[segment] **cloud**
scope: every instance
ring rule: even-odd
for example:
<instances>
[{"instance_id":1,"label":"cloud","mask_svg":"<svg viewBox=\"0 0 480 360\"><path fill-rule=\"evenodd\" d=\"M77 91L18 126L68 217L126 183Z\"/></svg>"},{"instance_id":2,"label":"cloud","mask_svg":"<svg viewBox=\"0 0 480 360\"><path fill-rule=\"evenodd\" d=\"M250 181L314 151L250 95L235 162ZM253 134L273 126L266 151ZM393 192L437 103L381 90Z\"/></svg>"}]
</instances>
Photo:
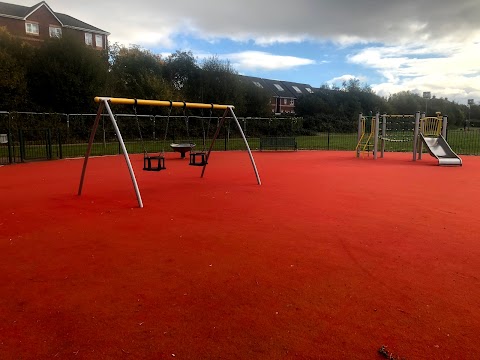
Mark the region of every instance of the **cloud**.
<instances>
[{"instance_id":1,"label":"cloud","mask_svg":"<svg viewBox=\"0 0 480 360\"><path fill-rule=\"evenodd\" d=\"M79 2L71 0L48 0L49 5L56 11L69 13L93 25L97 25L112 33L112 39L127 43L136 42L142 43L154 39L169 45L174 45L173 39L176 34L189 34L203 39L224 38L239 41L252 40L259 44L294 42L310 40L323 41L332 41L344 44L363 42L377 42L393 44L407 43L412 40L425 42L451 37L461 42L473 31L478 31L478 19L480 15L480 2L476 0L464 0L457 2L442 0L405 0L396 2L380 0L339 0L335 1L307 0L298 0L294 3L288 4L272 0L245 0L240 2L209 0L185 0L180 4L172 6L153 0L137 0L133 7L131 3L114 0L105 0L101 2L86 0ZM149 33L147 40L137 35L142 33Z\"/></svg>"},{"instance_id":2,"label":"cloud","mask_svg":"<svg viewBox=\"0 0 480 360\"><path fill-rule=\"evenodd\" d=\"M348 74L344 74L344 75L331 79L326 82L328 84L335 85L342 84L344 81L348 81L352 79L356 79L356 76L354 75Z\"/></svg>"},{"instance_id":3,"label":"cloud","mask_svg":"<svg viewBox=\"0 0 480 360\"><path fill-rule=\"evenodd\" d=\"M361 75L360 76L349 74L346 74L339 76L326 81L326 84L331 85L337 86L341 86L343 83L353 79L357 79L362 83L366 81L366 77Z\"/></svg>"},{"instance_id":4,"label":"cloud","mask_svg":"<svg viewBox=\"0 0 480 360\"><path fill-rule=\"evenodd\" d=\"M111 0L96 1L92 0L46 0L54 11L63 12L110 32L110 42L118 42L125 45L134 44L164 52L193 48L194 39L218 44L222 41L231 41L243 50L265 48L265 52L237 52L234 48L225 48L225 53L230 53L232 63L239 71L281 69L288 69L310 64L320 65L321 61L311 54L292 53L288 56L272 56L274 46L282 46L282 54L288 54L288 47L298 49L299 44L334 44L338 50L366 47L347 58L350 63L361 68L364 75L370 70L375 71L383 80L375 79L372 88L385 94L396 89L438 89L439 94L445 94L449 91L457 91L473 98L480 98L480 87L477 73L473 64L479 53L480 33L480 0L465 0L453 2L449 0L408 0L396 1L374 0L300 0L290 3L267 0L220 1L214 0L186 0L174 5L154 0L136 0L134 4L125 1ZM336 64L332 63L331 77L338 77L335 73L352 73L351 68L337 71ZM451 92L448 97L460 99L464 96ZM209 50L198 48L200 54Z\"/></svg>"},{"instance_id":5,"label":"cloud","mask_svg":"<svg viewBox=\"0 0 480 360\"><path fill-rule=\"evenodd\" d=\"M221 57L228 59L232 62L233 67L239 70L256 70L260 69L265 70L288 70L300 66L310 65L315 63L315 60L291 56L274 55L266 52L254 51L243 51L245 52L233 53L224 55Z\"/></svg>"},{"instance_id":6,"label":"cloud","mask_svg":"<svg viewBox=\"0 0 480 360\"><path fill-rule=\"evenodd\" d=\"M405 90L418 91L432 91L438 97L445 97L462 102L468 97L480 97L480 72L477 57L480 52L480 42L473 42L469 44L434 43L434 45L421 47L414 45L397 46L393 47L385 46L367 47L348 57L350 62L376 71L386 81L372 85L373 90L382 95L386 95Z\"/></svg>"}]
</instances>

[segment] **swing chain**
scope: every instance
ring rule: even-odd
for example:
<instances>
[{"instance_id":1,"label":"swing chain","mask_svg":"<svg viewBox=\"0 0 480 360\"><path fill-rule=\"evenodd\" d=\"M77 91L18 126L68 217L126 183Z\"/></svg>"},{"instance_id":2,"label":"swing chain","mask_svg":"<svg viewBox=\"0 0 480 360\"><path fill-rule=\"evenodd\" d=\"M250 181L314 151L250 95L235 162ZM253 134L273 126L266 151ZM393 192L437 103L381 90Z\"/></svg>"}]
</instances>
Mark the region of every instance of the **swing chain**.
<instances>
[{"instance_id":1,"label":"swing chain","mask_svg":"<svg viewBox=\"0 0 480 360\"><path fill-rule=\"evenodd\" d=\"M166 155L165 154L165 146L167 138L168 133L169 121L171 115L173 104L172 100L169 100L170 104L168 113L167 118L166 126L165 131L163 142L162 151L162 156Z\"/></svg>"},{"instance_id":2,"label":"swing chain","mask_svg":"<svg viewBox=\"0 0 480 360\"><path fill-rule=\"evenodd\" d=\"M137 109L137 100L135 97L133 108L138 131L139 131L140 138L143 148L145 158L146 157L148 157L148 153L146 148L142 134L141 129L138 118Z\"/></svg>"}]
</instances>

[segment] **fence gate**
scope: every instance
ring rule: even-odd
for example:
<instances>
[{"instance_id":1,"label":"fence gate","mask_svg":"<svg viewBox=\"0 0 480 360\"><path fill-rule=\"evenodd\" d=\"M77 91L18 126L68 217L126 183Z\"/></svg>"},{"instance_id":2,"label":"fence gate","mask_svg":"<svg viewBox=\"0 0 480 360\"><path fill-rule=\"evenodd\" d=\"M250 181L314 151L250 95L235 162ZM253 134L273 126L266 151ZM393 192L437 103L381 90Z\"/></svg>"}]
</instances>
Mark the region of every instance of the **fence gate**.
<instances>
[{"instance_id":1,"label":"fence gate","mask_svg":"<svg viewBox=\"0 0 480 360\"><path fill-rule=\"evenodd\" d=\"M52 159L52 137L50 129L20 129L18 132L18 137L17 141L14 141L14 146L15 162L21 162L31 160L48 160Z\"/></svg>"}]
</instances>

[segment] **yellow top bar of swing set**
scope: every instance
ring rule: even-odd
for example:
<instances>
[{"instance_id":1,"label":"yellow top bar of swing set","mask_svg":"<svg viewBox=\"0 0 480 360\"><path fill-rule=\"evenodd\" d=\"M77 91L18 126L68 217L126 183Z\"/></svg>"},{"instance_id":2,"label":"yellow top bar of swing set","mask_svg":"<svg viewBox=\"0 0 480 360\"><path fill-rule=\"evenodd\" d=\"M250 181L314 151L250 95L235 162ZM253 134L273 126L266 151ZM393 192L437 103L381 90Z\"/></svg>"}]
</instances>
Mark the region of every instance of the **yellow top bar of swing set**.
<instances>
[{"instance_id":1,"label":"yellow top bar of swing set","mask_svg":"<svg viewBox=\"0 0 480 360\"><path fill-rule=\"evenodd\" d=\"M150 106L181 107L201 109L209 109L224 110L228 108L234 108L234 105L226 105L212 104L198 103L182 102L176 101L154 100L136 99L136 104L141 105ZM112 104L135 105L135 99L125 98L101 97L95 97L94 101L98 103L102 101L108 101Z\"/></svg>"}]
</instances>

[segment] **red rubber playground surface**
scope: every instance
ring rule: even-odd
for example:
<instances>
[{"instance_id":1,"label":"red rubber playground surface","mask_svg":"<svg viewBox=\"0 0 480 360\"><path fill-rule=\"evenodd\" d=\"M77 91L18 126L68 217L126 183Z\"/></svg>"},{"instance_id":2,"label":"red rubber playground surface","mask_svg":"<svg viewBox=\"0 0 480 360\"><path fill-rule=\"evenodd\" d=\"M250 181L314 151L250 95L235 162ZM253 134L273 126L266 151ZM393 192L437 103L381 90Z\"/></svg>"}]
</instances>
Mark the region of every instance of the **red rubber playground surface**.
<instances>
[{"instance_id":1,"label":"red rubber playground surface","mask_svg":"<svg viewBox=\"0 0 480 360\"><path fill-rule=\"evenodd\" d=\"M76 196L83 162L80 158L0 167L0 359L381 359L380 348L393 358L416 359L480 359L480 221L477 213L480 200L480 157L463 157L464 167L440 167L427 154L421 162L411 162L411 154L387 154L385 159L357 158L353 152L298 151L254 153L263 184L259 187L246 152L213 152L203 180L199 177L202 168L190 166L176 154L168 154L165 172L141 172L142 157L132 157L145 208L139 209L123 156L92 158L89 162L82 196Z\"/></svg>"}]
</instances>

